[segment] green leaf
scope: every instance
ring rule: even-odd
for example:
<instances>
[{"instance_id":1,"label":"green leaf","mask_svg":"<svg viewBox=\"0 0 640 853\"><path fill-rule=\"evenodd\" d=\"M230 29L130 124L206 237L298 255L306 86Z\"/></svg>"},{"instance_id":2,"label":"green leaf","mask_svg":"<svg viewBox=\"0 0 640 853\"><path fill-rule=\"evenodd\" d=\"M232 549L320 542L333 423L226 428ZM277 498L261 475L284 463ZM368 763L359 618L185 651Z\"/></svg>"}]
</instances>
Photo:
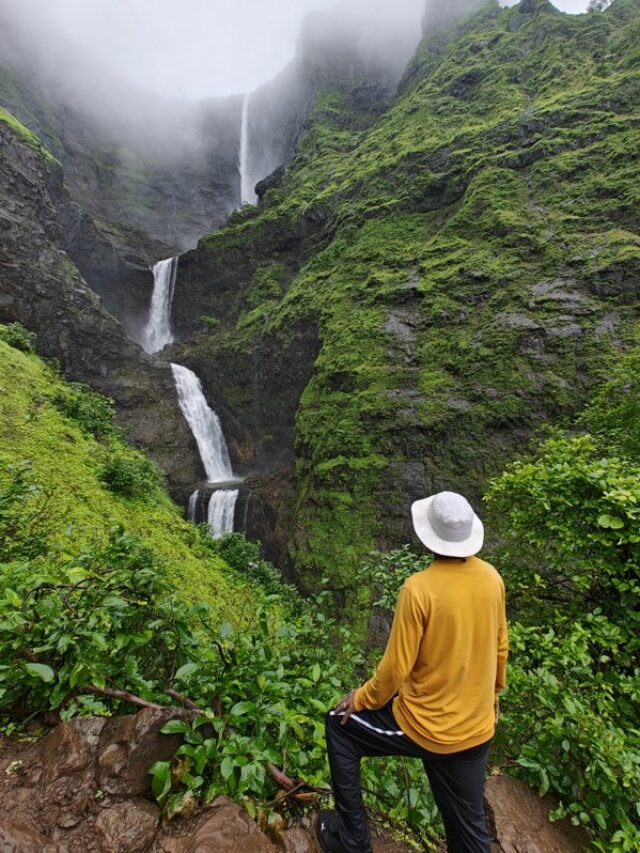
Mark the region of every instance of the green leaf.
<instances>
[{"instance_id":1,"label":"green leaf","mask_svg":"<svg viewBox=\"0 0 640 853\"><path fill-rule=\"evenodd\" d=\"M604 528L619 529L624 528L624 521L618 517L607 514L603 514L598 517L597 521L598 525Z\"/></svg>"},{"instance_id":2,"label":"green leaf","mask_svg":"<svg viewBox=\"0 0 640 853\"><path fill-rule=\"evenodd\" d=\"M175 680L180 681L185 679L192 674L198 669L198 664L194 662L189 662L180 667L177 671L175 675Z\"/></svg>"},{"instance_id":3,"label":"green leaf","mask_svg":"<svg viewBox=\"0 0 640 853\"><path fill-rule=\"evenodd\" d=\"M191 728L184 720L174 719L169 721L161 728L160 732L168 734L185 733L191 733Z\"/></svg>"},{"instance_id":4,"label":"green leaf","mask_svg":"<svg viewBox=\"0 0 640 853\"><path fill-rule=\"evenodd\" d=\"M167 795L171 788L170 762L166 761L161 761L154 764L149 772L152 776L152 790L157 800L161 800Z\"/></svg>"},{"instance_id":5,"label":"green leaf","mask_svg":"<svg viewBox=\"0 0 640 853\"><path fill-rule=\"evenodd\" d=\"M55 678L55 671L49 666L44 664L28 662L24 665L27 672L34 676L39 678L46 683L52 683Z\"/></svg>"},{"instance_id":6,"label":"green leaf","mask_svg":"<svg viewBox=\"0 0 640 853\"><path fill-rule=\"evenodd\" d=\"M234 763L233 759L229 756L225 756L222 761L220 765L220 771L223 778L225 782L230 778L234 771Z\"/></svg>"},{"instance_id":7,"label":"green leaf","mask_svg":"<svg viewBox=\"0 0 640 853\"><path fill-rule=\"evenodd\" d=\"M228 637L232 633L233 627L231 623L226 621L221 624L220 629L220 636L224 639Z\"/></svg>"},{"instance_id":8,"label":"green leaf","mask_svg":"<svg viewBox=\"0 0 640 853\"><path fill-rule=\"evenodd\" d=\"M312 668L311 672L311 676L314 683L316 683L319 681L321 674L321 670L320 666L317 662Z\"/></svg>"}]
</instances>

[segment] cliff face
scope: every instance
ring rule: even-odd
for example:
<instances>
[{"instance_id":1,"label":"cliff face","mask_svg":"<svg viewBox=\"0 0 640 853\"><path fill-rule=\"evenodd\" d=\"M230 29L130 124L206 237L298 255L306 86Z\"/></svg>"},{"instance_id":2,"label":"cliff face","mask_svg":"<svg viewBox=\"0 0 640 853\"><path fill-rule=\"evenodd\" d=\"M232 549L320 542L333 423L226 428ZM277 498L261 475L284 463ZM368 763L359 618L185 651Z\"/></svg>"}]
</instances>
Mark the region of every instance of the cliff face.
<instances>
[{"instance_id":1,"label":"cliff face","mask_svg":"<svg viewBox=\"0 0 640 853\"><path fill-rule=\"evenodd\" d=\"M105 309L65 250L69 239L61 223L72 221L78 212L64 191L62 167L42 149L29 144L27 132L0 120L0 228L2 235L0 246L0 323L17 321L37 332L38 349L41 355L59 360L66 378L85 382L115 400L120 423L135 442L145 447L167 473L175 489L186 487L201 476L199 458L190 433L178 409L169 366L149 359L127 336L122 326Z\"/></svg>"},{"instance_id":2,"label":"cliff face","mask_svg":"<svg viewBox=\"0 0 640 853\"><path fill-rule=\"evenodd\" d=\"M617 0L604 15L565 16L544 0L525 0L518 6L504 10L491 1L456 25L431 27L393 95L399 69L353 60L339 39L333 51L315 44L312 29L293 67L250 100L250 137L263 142L266 159L252 155L257 174L282 163L260 187L260 206L245 208L180 258L172 319L179 341L166 355L195 370L222 422L237 472L250 477L238 521L266 541L270 552L304 586L326 572L336 590L349 590L354 565L372 545L393 546L409 539L409 503L441 487L467 492L477 503L488 479L519 451L542 423L573 413L606 364L629 340L636 321L640 250L638 215L638 4ZM70 178L74 203L65 195L60 169L4 129L3 170L6 211L1 319L19 319L39 333L43 353L61 357L69 373L113 395L138 441L151 448L181 498L201 475L194 446L179 415L167 366L142 356L108 309L134 334L146 311L152 281L146 264L172 251L129 229L144 219L144 206L160 204L166 225L168 199L156 196L152 179L130 184L134 198L115 213L103 195L111 191L92 142L77 173L85 175L95 166L97 217L81 206L80 178ZM237 144L242 100L227 102L229 124L215 120L216 103L202 110L226 154L213 170L238 205ZM195 199L178 199L180 214L206 222ZM122 215L126 225L106 219Z\"/></svg>"},{"instance_id":3,"label":"cliff face","mask_svg":"<svg viewBox=\"0 0 640 853\"><path fill-rule=\"evenodd\" d=\"M380 116L369 107L380 100L352 79L329 84L315 103L291 162L272 181L259 208L239 214L182 260L174 313L182 336L178 356L202 375L208 394L222 414L233 455L247 471L281 471L274 501L258 482L256 515L290 518L277 543L298 577L311 585L319 569L331 575L335 588L348 587L353 564L371 545L395 545L409 538L410 500L444 487L465 491L477 502L489 477L522 448L538 425L574 411L606 362L628 338L635 323L640 254L637 212L639 91L637 54L638 4L617 0L606 14L573 17L562 14L544 0L527 0L508 10L489 2L464 22L428 34L408 68L395 103Z\"/></svg>"}]
</instances>

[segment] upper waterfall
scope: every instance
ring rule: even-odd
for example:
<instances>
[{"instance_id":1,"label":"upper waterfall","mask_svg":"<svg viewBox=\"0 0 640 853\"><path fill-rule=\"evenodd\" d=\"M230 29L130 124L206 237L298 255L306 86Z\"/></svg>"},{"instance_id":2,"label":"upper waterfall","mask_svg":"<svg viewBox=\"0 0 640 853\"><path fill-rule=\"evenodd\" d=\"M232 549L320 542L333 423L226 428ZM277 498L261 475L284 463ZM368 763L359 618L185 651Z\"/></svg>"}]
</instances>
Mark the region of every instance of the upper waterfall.
<instances>
[{"instance_id":1,"label":"upper waterfall","mask_svg":"<svg viewBox=\"0 0 640 853\"><path fill-rule=\"evenodd\" d=\"M177 391L179 406L190 427L196 441L208 481L213 482L225 482L234 478L227 446L218 416L208 405L203 392L200 380L194 372L183 366L172 363L171 366Z\"/></svg>"},{"instance_id":2,"label":"upper waterfall","mask_svg":"<svg viewBox=\"0 0 640 853\"><path fill-rule=\"evenodd\" d=\"M250 162L250 145L249 120L250 94L246 93L243 100L240 138L239 155L240 191L240 198L241 204L255 204L257 200L251 177Z\"/></svg>"},{"instance_id":3,"label":"upper waterfall","mask_svg":"<svg viewBox=\"0 0 640 853\"><path fill-rule=\"evenodd\" d=\"M159 351L174 340L171 330L171 308L175 286L178 261L177 256L157 262L153 267L154 285L148 319L142 335L141 343L144 350L151 354Z\"/></svg>"}]
</instances>

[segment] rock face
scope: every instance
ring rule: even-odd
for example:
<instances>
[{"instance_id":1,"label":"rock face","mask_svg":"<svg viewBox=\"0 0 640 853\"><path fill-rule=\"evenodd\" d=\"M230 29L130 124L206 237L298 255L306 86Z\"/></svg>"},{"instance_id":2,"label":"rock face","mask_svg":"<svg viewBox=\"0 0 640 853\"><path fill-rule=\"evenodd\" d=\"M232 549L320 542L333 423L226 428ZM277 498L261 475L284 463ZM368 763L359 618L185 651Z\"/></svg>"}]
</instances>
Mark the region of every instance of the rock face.
<instances>
[{"instance_id":1,"label":"rock face","mask_svg":"<svg viewBox=\"0 0 640 853\"><path fill-rule=\"evenodd\" d=\"M359 557L373 547L395 547L412 539L409 509L411 500L445 488L466 493L479 511L488 481L523 450L541 424L576 413L598 377L598 364L624 346L638 315L636 297L640 273L637 214L615 187L637 183L634 129L640 107L636 85L621 63L619 83L602 100L602 85L592 28L596 26L604 43L634 45L633 27L613 16L565 16L544 0L507 8L489 4L451 29L429 29L390 109L381 88L377 93L348 75L333 84L309 115L291 161L260 186L261 205L233 216L227 228L204 239L183 258L174 314L180 338L175 357L195 368L223 423L236 468L258 482L246 525L287 561L301 586L312 589L319 574L327 576L337 594L347 593ZM565 52L571 32L575 63L585 70L578 88L560 60L552 81L541 72L546 61ZM288 483L270 498L266 482ZM570 168L576 157L588 170Z\"/></svg>"},{"instance_id":2,"label":"rock face","mask_svg":"<svg viewBox=\"0 0 640 853\"><path fill-rule=\"evenodd\" d=\"M574 826L566 819L553 823L548 820L549 811L557 807L557 801L551 796L540 797L519 780L506 776L497 776L488 780L485 795L485 804L490 832L496 844L496 853L581 853L588 848L590 839L582 829Z\"/></svg>"},{"instance_id":3,"label":"rock face","mask_svg":"<svg viewBox=\"0 0 640 853\"><path fill-rule=\"evenodd\" d=\"M148 770L154 762L171 758L180 742L174 735L162 735L158 729L176 712L144 710L136 715L113 718L78 718L58 726L36 745L9 757L0 757L0 849L5 853L268 853L280 850L289 853L320 853L309 825L284 830L276 843L265 834L241 807L222 797L184 817L162 826L158 807L150 798ZM374 853L408 853L408 849L385 837L374 839Z\"/></svg>"},{"instance_id":4,"label":"rock face","mask_svg":"<svg viewBox=\"0 0 640 853\"><path fill-rule=\"evenodd\" d=\"M201 467L194 441L178 407L169 365L148 357L128 337L123 327L107 310L82 276L65 249L68 239L61 223L69 220L69 199L65 192L61 167L31 148L5 124L0 121L0 228L3 234L0 249L0 322L18 321L36 333L38 350L41 355L58 360L66 378L84 382L115 400L119 421L134 442L146 448L167 474L175 488L199 479Z\"/></svg>"}]
</instances>

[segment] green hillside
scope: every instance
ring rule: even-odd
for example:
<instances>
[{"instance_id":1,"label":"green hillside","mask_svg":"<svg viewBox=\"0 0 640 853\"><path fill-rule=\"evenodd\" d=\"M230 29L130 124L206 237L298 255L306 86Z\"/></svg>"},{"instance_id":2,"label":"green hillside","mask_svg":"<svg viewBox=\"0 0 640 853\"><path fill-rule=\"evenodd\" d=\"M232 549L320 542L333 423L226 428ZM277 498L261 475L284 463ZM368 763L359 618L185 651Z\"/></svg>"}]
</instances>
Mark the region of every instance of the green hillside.
<instances>
[{"instance_id":1,"label":"green hillside","mask_svg":"<svg viewBox=\"0 0 640 853\"><path fill-rule=\"evenodd\" d=\"M47 524L47 548L79 554L88 544L106 542L108 531L119 527L151 549L186 602L208 604L221 620L241 620L252 600L252 592L207 545L197 530L183 519L181 512L166 495L159 472L143 455L125 444L113 427L111 406L108 401L82 386L68 385L36 356L19 350L3 342L2 335L8 336L7 327L0 327L0 492L20 473L29 485L24 513L28 516L30 491L33 505L44 501Z\"/></svg>"},{"instance_id":2,"label":"green hillside","mask_svg":"<svg viewBox=\"0 0 640 853\"><path fill-rule=\"evenodd\" d=\"M295 520L287 547L297 573L309 582L320 568L338 589L350 584L356 559L374 544L396 544L407 537L407 505L414 492L449 486L479 498L489 478L520 450L541 422L573 414L607 362L626 346L638 308L636 282L640 269L638 218L640 175L640 20L638 3L617 0L605 14L563 15L545 0L525 0L509 10L490 2L469 19L424 40L406 74L395 105L367 130L368 107L347 88L335 87L318 100L294 158L279 185L268 191L261 206L234 215L226 228L203 239L193 259L215 281L234 278L234 299L221 304L213 333L203 330L183 346L183 353L210 365L215 387L215 362L239 364L269 335L287 344L296 328L317 328L319 352L297 410L295 432ZM240 419L248 404L242 391L224 387L218 390ZM183 288L189 289L189 271L183 267Z\"/></svg>"}]
</instances>

